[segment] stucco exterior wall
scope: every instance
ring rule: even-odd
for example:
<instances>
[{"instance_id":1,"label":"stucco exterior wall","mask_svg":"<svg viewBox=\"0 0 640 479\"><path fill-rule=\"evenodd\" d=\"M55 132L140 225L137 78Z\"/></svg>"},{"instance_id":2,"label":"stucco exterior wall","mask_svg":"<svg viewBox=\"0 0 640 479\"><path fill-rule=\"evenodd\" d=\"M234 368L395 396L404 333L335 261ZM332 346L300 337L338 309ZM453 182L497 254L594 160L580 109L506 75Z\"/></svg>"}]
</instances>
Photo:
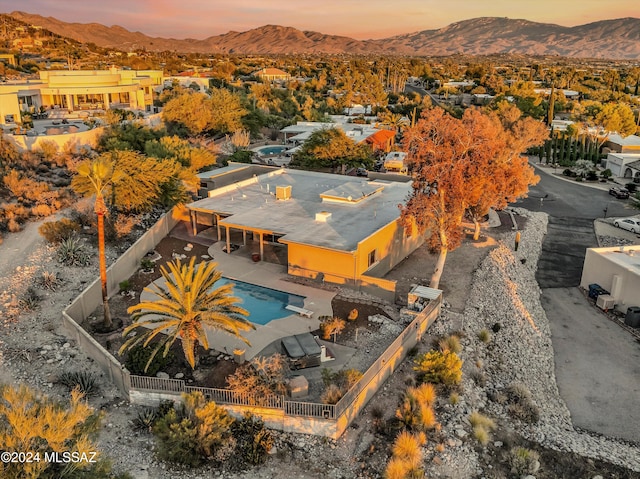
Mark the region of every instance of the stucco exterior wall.
<instances>
[{"instance_id":1,"label":"stucco exterior wall","mask_svg":"<svg viewBox=\"0 0 640 479\"><path fill-rule=\"evenodd\" d=\"M602 254L601 251L610 252L617 248L598 248L594 249L590 248L586 252L582 276L580 286L588 290L589 284L599 284L601 287L610 292L616 301L616 308L625 314L628 306L640 306L640 269L626 268L608 258L607 254ZM636 246L635 256L640 265L640 247ZM623 251L616 254L625 254Z\"/></svg>"}]
</instances>

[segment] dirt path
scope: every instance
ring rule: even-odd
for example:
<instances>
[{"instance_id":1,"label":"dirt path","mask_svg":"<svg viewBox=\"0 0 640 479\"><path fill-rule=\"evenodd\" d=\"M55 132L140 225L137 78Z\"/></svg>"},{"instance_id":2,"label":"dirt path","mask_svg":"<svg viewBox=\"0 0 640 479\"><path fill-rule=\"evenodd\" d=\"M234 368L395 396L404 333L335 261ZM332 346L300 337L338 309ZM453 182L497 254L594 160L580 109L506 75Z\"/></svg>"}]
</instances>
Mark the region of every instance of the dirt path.
<instances>
[{"instance_id":1,"label":"dirt path","mask_svg":"<svg viewBox=\"0 0 640 479\"><path fill-rule=\"evenodd\" d=\"M28 223L22 231L6 235L0 247L0 308L4 321L8 321L10 315L8 311L15 303L23 292L25 287L25 281L29 281L37 272L43 252L46 248L44 240L38 232L38 228L43 221ZM14 383L15 379L7 367L0 367L0 383ZM4 341L0 339L0 346L4 345ZM0 347L1 355L4 348ZM1 362L4 363L4 357Z\"/></svg>"}]
</instances>

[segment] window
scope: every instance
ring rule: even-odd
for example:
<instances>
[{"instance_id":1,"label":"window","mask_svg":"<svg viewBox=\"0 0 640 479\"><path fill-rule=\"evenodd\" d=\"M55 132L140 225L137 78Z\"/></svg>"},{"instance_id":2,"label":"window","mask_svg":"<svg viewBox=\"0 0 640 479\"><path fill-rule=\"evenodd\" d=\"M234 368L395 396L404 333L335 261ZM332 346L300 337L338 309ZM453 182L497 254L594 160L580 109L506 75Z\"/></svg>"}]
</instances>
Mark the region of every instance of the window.
<instances>
[{"instance_id":1,"label":"window","mask_svg":"<svg viewBox=\"0 0 640 479\"><path fill-rule=\"evenodd\" d=\"M377 260L376 255L377 257L377 250L375 249L371 251L368 256L368 265L369 267L373 265Z\"/></svg>"}]
</instances>

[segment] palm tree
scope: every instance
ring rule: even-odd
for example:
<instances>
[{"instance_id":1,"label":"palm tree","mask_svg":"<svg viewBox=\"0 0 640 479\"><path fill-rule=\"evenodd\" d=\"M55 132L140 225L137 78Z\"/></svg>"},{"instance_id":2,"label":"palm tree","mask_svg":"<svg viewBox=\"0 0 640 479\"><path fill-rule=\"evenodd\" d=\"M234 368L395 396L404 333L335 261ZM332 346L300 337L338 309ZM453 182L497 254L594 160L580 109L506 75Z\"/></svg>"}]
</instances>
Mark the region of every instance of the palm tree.
<instances>
[{"instance_id":1,"label":"palm tree","mask_svg":"<svg viewBox=\"0 0 640 479\"><path fill-rule=\"evenodd\" d=\"M105 248L104 233L104 216L108 212L104 199L104 195L107 189L125 177L124 173L115 167L115 163L110 161L105 157L98 157L97 159L91 160L87 160L79 164L77 168L78 175L73 179L72 186L77 192L87 195L95 195L95 199L94 210L97 216L99 261L100 276L104 311L104 325L107 329L113 326L108 303Z\"/></svg>"},{"instance_id":2,"label":"palm tree","mask_svg":"<svg viewBox=\"0 0 640 479\"><path fill-rule=\"evenodd\" d=\"M146 366L148 368L156 354L162 349L164 357L178 337L180 338L185 357L190 366L195 369L197 362L197 348L200 343L205 349L209 349L206 327L226 332L249 344L247 340L241 335L241 331L249 331L255 327L246 320L249 312L235 304L240 300L232 295L233 284L227 284L214 288L221 275L216 269L218 263L208 262L197 265L193 256L188 264L182 264L179 259L160 268L166 287L155 285L144 290L155 295L158 300L144 301L129 308L128 313L133 315L133 323L122 332L124 337L137 328L142 327L146 328L144 332L129 338L120 349L120 354L140 343L144 348L162 333L166 334L156 344Z\"/></svg>"}]
</instances>

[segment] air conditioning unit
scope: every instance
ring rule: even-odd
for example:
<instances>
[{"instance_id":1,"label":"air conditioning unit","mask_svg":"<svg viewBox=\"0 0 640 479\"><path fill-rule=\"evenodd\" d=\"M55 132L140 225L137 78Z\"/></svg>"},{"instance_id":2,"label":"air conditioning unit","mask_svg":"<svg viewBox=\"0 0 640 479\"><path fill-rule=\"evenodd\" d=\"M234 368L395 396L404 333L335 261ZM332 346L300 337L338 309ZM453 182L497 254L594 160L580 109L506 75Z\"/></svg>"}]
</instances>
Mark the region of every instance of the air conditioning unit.
<instances>
[{"instance_id":1,"label":"air conditioning unit","mask_svg":"<svg viewBox=\"0 0 640 479\"><path fill-rule=\"evenodd\" d=\"M603 310L606 311L615 307L615 299L610 295L606 294L604 295L599 295L597 298L596 305Z\"/></svg>"}]
</instances>

